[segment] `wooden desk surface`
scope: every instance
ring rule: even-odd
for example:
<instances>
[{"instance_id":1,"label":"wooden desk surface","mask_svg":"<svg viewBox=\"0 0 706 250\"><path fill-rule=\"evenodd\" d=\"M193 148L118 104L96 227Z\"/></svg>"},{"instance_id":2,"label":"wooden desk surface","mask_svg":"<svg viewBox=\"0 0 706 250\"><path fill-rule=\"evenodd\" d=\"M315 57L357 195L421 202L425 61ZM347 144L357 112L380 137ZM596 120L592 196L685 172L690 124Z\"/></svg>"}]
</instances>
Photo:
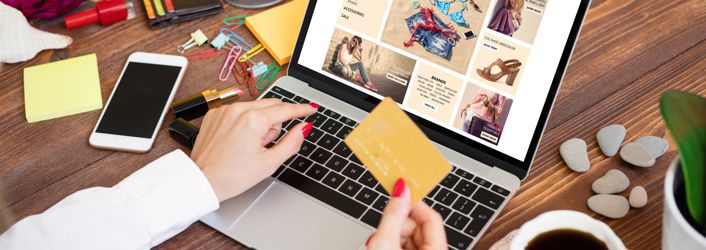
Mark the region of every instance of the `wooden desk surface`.
<instances>
[{"instance_id":1,"label":"wooden desk surface","mask_svg":"<svg viewBox=\"0 0 706 250\"><path fill-rule=\"evenodd\" d=\"M486 249L507 233L545 211L563 209L582 211L609 224L630 249L660 249L663 177L668 165L677 155L674 146L649 169L629 167L617 157L605 158L596 145L595 134L602 126L614 123L624 124L628 128L627 142L644 135L657 135L671 140L660 117L657 98L665 89L676 88L706 95L706 1L615 1L595 0L592 5L542 141L531 172L520 191L480 241L477 249ZM187 34L198 28L210 34L218 29L221 18L244 12L226 5L226 11L219 15L200 19L154 31L147 28L142 11L135 19L105 28L94 26L67 31L56 21L38 24L41 29L71 35L75 42L64 51L45 51L29 62L0 66L0 173L1 193L8 205L2 209L14 213L18 219L43 211L72 192L95 186L112 186L147 163L180 146L170 139L163 126L152 151L143 155L97 150L88 146L87 139L99 115L97 111L32 124L28 124L24 117L22 68L48 62L52 56L67 57L96 53L98 57L103 100L107 99L129 54L136 51L176 54L175 47L189 39ZM641 209L632 209L625 218L612 221L587 210L586 201L592 194L590 187L591 182L611 168L622 169L630 178L633 185L644 185L649 195L649 204ZM155 249L244 249L238 243L197 222L182 233L160 245ZM216 78L223 62L222 58L191 62L176 97L180 98L207 88L225 88L234 81L221 82ZM589 146L592 169L586 174L572 173L563 163L558 153L560 143L572 137L584 138ZM255 42L243 26L237 31L249 41ZM269 63L268 55L262 54L256 58Z\"/></svg>"}]
</instances>

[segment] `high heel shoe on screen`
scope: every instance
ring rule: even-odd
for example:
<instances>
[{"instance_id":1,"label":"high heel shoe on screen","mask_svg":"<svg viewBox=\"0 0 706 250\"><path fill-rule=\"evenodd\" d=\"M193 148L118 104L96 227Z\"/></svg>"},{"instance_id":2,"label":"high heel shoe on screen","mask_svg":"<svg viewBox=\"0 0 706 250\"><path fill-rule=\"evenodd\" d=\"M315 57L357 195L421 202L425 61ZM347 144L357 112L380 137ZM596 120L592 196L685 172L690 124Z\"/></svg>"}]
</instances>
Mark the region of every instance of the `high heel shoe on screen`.
<instances>
[{"instance_id":1,"label":"high heel shoe on screen","mask_svg":"<svg viewBox=\"0 0 706 250\"><path fill-rule=\"evenodd\" d=\"M498 59L482 70L480 69L476 69L478 75L485 79L493 82L497 81L504 76L507 75L507 78L505 82L507 85L512 86L520 70L521 63L517 59L513 59L505 61ZM501 71L497 73L491 73L491 69L495 66L499 67Z\"/></svg>"}]
</instances>

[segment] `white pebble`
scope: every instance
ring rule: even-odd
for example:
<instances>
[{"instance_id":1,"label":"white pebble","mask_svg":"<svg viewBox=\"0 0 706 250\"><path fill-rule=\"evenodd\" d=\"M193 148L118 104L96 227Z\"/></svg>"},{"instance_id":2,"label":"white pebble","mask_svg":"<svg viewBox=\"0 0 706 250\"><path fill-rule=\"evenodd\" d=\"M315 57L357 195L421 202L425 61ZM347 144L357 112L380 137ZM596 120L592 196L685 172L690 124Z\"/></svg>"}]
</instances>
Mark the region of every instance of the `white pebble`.
<instances>
[{"instance_id":1,"label":"white pebble","mask_svg":"<svg viewBox=\"0 0 706 250\"><path fill-rule=\"evenodd\" d=\"M626 135L626 130L624 126L619 124L614 124L605 127L599 130L596 136L598 144L603 154L609 157L612 157L616 155Z\"/></svg>"},{"instance_id":2,"label":"white pebble","mask_svg":"<svg viewBox=\"0 0 706 250\"><path fill-rule=\"evenodd\" d=\"M592 184L592 189L595 193L602 194L612 194L619 193L624 191L629 187L630 183L628 177L621 171L616 169L612 169L607 171L603 176L595 180Z\"/></svg>"},{"instance_id":3,"label":"white pebble","mask_svg":"<svg viewBox=\"0 0 706 250\"><path fill-rule=\"evenodd\" d=\"M561 156L567 165L570 169L576 172L586 172L590 167L590 162L588 158L587 148L586 143L581 139L577 138L573 138L568 140L561 144L560 148L560 152Z\"/></svg>"},{"instance_id":4,"label":"white pebble","mask_svg":"<svg viewBox=\"0 0 706 250\"><path fill-rule=\"evenodd\" d=\"M588 207L593 211L606 217L614 219L618 219L624 217L628 212L630 208L629 201L624 197L619 195L599 194L593 196L588 199Z\"/></svg>"},{"instance_id":5,"label":"white pebble","mask_svg":"<svg viewBox=\"0 0 706 250\"><path fill-rule=\"evenodd\" d=\"M635 143L641 144L642 145L646 148L653 154L654 158L658 158L667 152L669 146L667 141L664 139L659 137L653 136L645 136L636 140Z\"/></svg>"},{"instance_id":6,"label":"white pebble","mask_svg":"<svg viewBox=\"0 0 706 250\"><path fill-rule=\"evenodd\" d=\"M646 190L641 186L635 186L631 191L629 195L629 204L634 208L639 208L644 207L647 203L648 199Z\"/></svg>"},{"instance_id":7,"label":"white pebble","mask_svg":"<svg viewBox=\"0 0 706 250\"><path fill-rule=\"evenodd\" d=\"M640 144L636 143L628 143L621 148L620 154L621 158L625 161L635 166L642 167L652 167L655 163L655 158L651 152L647 148Z\"/></svg>"}]
</instances>

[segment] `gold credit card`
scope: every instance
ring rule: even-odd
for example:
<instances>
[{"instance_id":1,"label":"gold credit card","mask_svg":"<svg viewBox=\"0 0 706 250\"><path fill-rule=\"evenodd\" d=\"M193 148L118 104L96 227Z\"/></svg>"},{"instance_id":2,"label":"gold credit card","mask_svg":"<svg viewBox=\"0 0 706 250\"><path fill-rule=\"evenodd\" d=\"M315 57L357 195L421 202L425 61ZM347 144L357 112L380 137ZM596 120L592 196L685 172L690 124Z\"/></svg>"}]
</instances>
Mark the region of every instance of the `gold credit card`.
<instances>
[{"instance_id":1,"label":"gold credit card","mask_svg":"<svg viewBox=\"0 0 706 250\"><path fill-rule=\"evenodd\" d=\"M415 204L430 192L451 170L451 166L437 149L416 125L397 105L389 96L383 100L345 139L345 143L367 168L386 190L390 193L397 178L404 178L412 197L412 204Z\"/></svg>"}]
</instances>

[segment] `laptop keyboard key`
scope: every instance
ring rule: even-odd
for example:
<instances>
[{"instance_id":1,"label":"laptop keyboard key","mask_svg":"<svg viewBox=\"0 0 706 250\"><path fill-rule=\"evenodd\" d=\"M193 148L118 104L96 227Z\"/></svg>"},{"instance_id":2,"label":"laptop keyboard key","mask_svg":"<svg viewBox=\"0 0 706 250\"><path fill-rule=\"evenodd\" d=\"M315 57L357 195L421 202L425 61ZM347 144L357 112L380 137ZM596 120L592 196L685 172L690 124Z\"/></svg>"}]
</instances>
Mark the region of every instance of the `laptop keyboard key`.
<instances>
[{"instance_id":1,"label":"laptop keyboard key","mask_svg":"<svg viewBox=\"0 0 706 250\"><path fill-rule=\"evenodd\" d=\"M300 154L306 157L308 156L315 150L316 146L313 144L307 141L304 141L300 149L299 154Z\"/></svg>"},{"instance_id":2,"label":"laptop keyboard key","mask_svg":"<svg viewBox=\"0 0 706 250\"><path fill-rule=\"evenodd\" d=\"M358 123L355 121L347 117L342 117L338 120L345 124L349 126L353 127L357 126Z\"/></svg>"},{"instance_id":3,"label":"laptop keyboard key","mask_svg":"<svg viewBox=\"0 0 706 250\"><path fill-rule=\"evenodd\" d=\"M347 167L343 170L343 175L344 175L352 179L356 180L361 176L364 171L365 170L361 167L353 163L349 163Z\"/></svg>"},{"instance_id":4,"label":"laptop keyboard key","mask_svg":"<svg viewBox=\"0 0 706 250\"><path fill-rule=\"evenodd\" d=\"M333 152L345 158L349 157L351 154L352 153L345 143L339 143L333 150Z\"/></svg>"},{"instance_id":5,"label":"laptop keyboard key","mask_svg":"<svg viewBox=\"0 0 706 250\"><path fill-rule=\"evenodd\" d=\"M328 119L321 127L322 130L329 133L334 135L340 130L343 125L339 122L336 121L332 119Z\"/></svg>"},{"instance_id":6,"label":"laptop keyboard key","mask_svg":"<svg viewBox=\"0 0 706 250\"><path fill-rule=\"evenodd\" d=\"M374 188L378 183L378 182L374 176L368 171L365 171L362 176L359 180L359 182L366 186L370 188Z\"/></svg>"},{"instance_id":7,"label":"laptop keyboard key","mask_svg":"<svg viewBox=\"0 0 706 250\"><path fill-rule=\"evenodd\" d=\"M348 158L352 161L357 164L362 166L363 165L361 161L360 163L360 160L354 155L356 154L353 154Z\"/></svg>"},{"instance_id":8,"label":"laptop keyboard key","mask_svg":"<svg viewBox=\"0 0 706 250\"><path fill-rule=\"evenodd\" d=\"M323 131L320 130L316 128L312 128L311 132L310 133L306 138L306 140L312 142L312 143L316 143L321 137L323 135Z\"/></svg>"},{"instance_id":9,"label":"laptop keyboard key","mask_svg":"<svg viewBox=\"0 0 706 250\"><path fill-rule=\"evenodd\" d=\"M296 97L292 98L295 102L299 103L303 103L305 104L311 102L307 99L299 96L294 96Z\"/></svg>"},{"instance_id":10,"label":"laptop keyboard key","mask_svg":"<svg viewBox=\"0 0 706 250\"><path fill-rule=\"evenodd\" d=\"M262 98L269 98L282 99L282 96L273 92L268 92L262 96L264 97Z\"/></svg>"},{"instance_id":11,"label":"laptop keyboard key","mask_svg":"<svg viewBox=\"0 0 706 250\"><path fill-rule=\"evenodd\" d=\"M453 247L457 249L460 249L465 250L472 243L473 239L447 226L445 228L447 239L448 244Z\"/></svg>"},{"instance_id":12,"label":"laptop keyboard key","mask_svg":"<svg viewBox=\"0 0 706 250\"><path fill-rule=\"evenodd\" d=\"M460 214L456 212L453 212L446 222L446 224L456 229L461 230L467 225L470 220L471 219L467 217Z\"/></svg>"},{"instance_id":13,"label":"laptop keyboard key","mask_svg":"<svg viewBox=\"0 0 706 250\"><path fill-rule=\"evenodd\" d=\"M461 180L453 190L464 196L469 197L470 197L477 188L478 186L466 180Z\"/></svg>"},{"instance_id":14,"label":"laptop keyboard key","mask_svg":"<svg viewBox=\"0 0 706 250\"><path fill-rule=\"evenodd\" d=\"M294 98L295 96L296 95L278 86L273 86L272 91L284 96L286 96L288 98Z\"/></svg>"},{"instance_id":15,"label":"laptop keyboard key","mask_svg":"<svg viewBox=\"0 0 706 250\"><path fill-rule=\"evenodd\" d=\"M359 184L350 180L346 180L342 186L340 187L339 188L340 191L347 195L352 197L360 190L362 186Z\"/></svg>"},{"instance_id":16,"label":"laptop keyboard key","mask_svg":"<svg viewBox=\"0 0 706 250\"><path fill-rule=\"evenodd\" d=\"M340 140L340 139L334 137L334 136L327 134L326 134L318 141L317 145L318 145L329 150L331 150L337 145Z\"/></svg>"},{"instance_id":17,"label":"laptop keyboard key","mask_svg":"<svg viewBox=\"0 0 706 250\"><path fill-rule=\"evenodd\" d=\"M333 190L294 171L287 169L280 175L279 180L313 197L355 218L359 218L365 212L366 208L365 206Z\"/></svg>"},{"instance_id":18,"label":"laptop keyboard key","mask_svg":"<svg viewBox=\"0 0 706 250\"><path fill-rule=\"evenodd\" d=\"M325 164L328 159L332 156L332 153L323 149L324 148L317 148L309 158L316 162L320 164Z\"/></svg>"},{"instance_id":19,"label":"laptop keyboard key","mask_svg":"<svg viewBox=\"0 0 706 250\"><path fill-rule=\"evenodd\" d=\"M334 189L338 188L345 179L345 177L334 172L329 172L323 180L322 182L326 185Z\"/></svg>"},{"instance_id":20,"label":"laptop keyboard key","mask_svg":"<svg viewBox=\"0 0 706 250\"><path fill-rule=\"evenodd\" d=\"M491 187L491 183L482 178L478 177L475 177L473 180L473 182L477 184L486 188L490 188Z\"/></svg>"},{"instance_id":21,"label":"laptop keyboard key","mask_svg":"<svg viewBox=\"0 0 706 250\"><path fill-rule=\"evenodd\" d=\"M382 215L381 213L377 212L372 209L368 209L368 210L363 216L361 219L363 222L373 227L377 227L381 219Z\"/></svg>"},{"instance_id":22,"label":"laptop keyboard key","mask_svg":"<svg viewBox=\"0 0 706 250\"><path fill-rule=\"evenodd\" d=\"M329 109L328 109L323 112L323 113L328 116L334 119L338 119L342 116L341 115Z\"/></svg>"},{"instance_id":23,"label":"laptop keyboard key","mask_svg":"<svg viewBox=\"0 0 706 250\"><path fill-rule=\"evenodd\" d=\"M379 195L378 193L368 188L363 187L362 189L355 198L359 201L367 205L371 205L376 199Z\"/></svg>"},{"instance_id":24,"label":"laptop keyboard key","mask_svg":"<svg viewBox=\"0 0 706 250\"><path fill-rule=\"evenodd\" d=\"M495 185L492 185L494 186L490 189L497 193L503 196L506 196L510 194L511 193L507 190L499 186Z\"/></svg>"},{"instance_id":25,"label":"laptop keyboard key","mask_svg":"<svg viewBox=\"0 0 706 250\"><path fill-rule=\"evenodd\" d=\"M474 176L474 175L462 169L458 168L455 171L456 174L465 179L471 180Z\"/></svg>"},{"instance_id":26,"label":"laptop keyboard key","mask_svg":"<svg viewBox=\"0 0 706 250\"><path fill-rule=\"evenodd\" d=\"M372 207L382 212L384 208L389 200L389 198L382 196L381 196L374 202L376 203L373 203Z\"/></svg>"},{"instance_id":27,"label":"laptop keyboard key","mask_svg":"<svg viewBox=\"0 0 706 250\"><path fill-rule=\"evenodd\" d=\"M336 155L333 155L331 159L326 163L326 166L338 172L340 172L348 163L348 161Z\"/></svg>"},{"instance_id":28,"label":"laptop keyboard key","mask_svg":"<svg viewBox=\"0 0 706 250\"><path fill-rule=\"evenodd\" d=\"M352 128L347 126L343 126L340 131L336 134L336 137L343 139L345 139L351 131L352 133Z\"/></svg>"},{"instance_id":29,"label":"laptop keyboard key","mask_svg":"<svg viewBox=\"0 0 706 250\"><path fill-rule=\"evenodd\" d=\"M464 232L472 236L477 236L482 229L492 216L493 215L493 211L489 209L482 206L476 206L476 207L471 214L471 222Z\"/></svg>"},{"instance_id":30,"label":"laptop keyboard key","mask_svg":"<svg viewBox=\"0 0 706 250\"><path fill-rule=\"evenodd\" d=\"M319 128L323 125L327 118L322 114L318 113L314 113L305 119L305 121L314 123L314 127Z\"/></svg>"},{"instance_id":31,"label":"laptop keyboard key","mask_svg":"<svg viewBox=\"0 0 706 250\"><path fill-rule=\"evenodd\" d=\"M306 173L306 175L318 181L321 181L326 175L329 171L329 170L322 166L318 164L314 164L314 166L309 169Z\"/></svg>"},{"instance_id":32,"label":"laptop keyboard key","mask_svg":"<svg viewBox=\"0 0 706 250\"><path fill-rule=\"evenodd\" d=\"M472 199L493 209L498 209L502 203L504 199L504 198L486 189L481 188L473 195Z\"/></svg>"},{"instance_id":33,"label":"laptop keyboard key","mask_svg":"<svg viewBox=\"0 0 706 250\"><path fill-rule=\"evenodd\" d=\"M302 156L297 156L297 157L289 166L294 169L298 171L303 173L305 171L313 164L310 160L305 158Z\"/></svg>"},{"instance_id":34,"label":"laptop keyboard key","mask_svg":"<svg viewBox=\"0 0 706 250\"><path fill-rule=\"evenodd\" d=\"M435 200L447 206L451 206L456 198L458 197L458 194L452 192L447 189L443 188L442 187L436 195L435 194L434 200Z\"/></svg>"},{"instance_id":35,"label":"laptop keyboard key","mask_svg":"<svg viewBox=\"0 0 706 250\"><path fill-rule=\"evenodd\" d=\"M454 185L458 182L460 178L457 176L453 174L449 173L441 182L441 186L442 185L450 189L454 187Z\"/></svg>"},{"instance_id":36,"label":"laptop keyboard key","mask_svg":"<svg viewBox=\"0 0 706 250\"><path fill-rule=\"evenodd\" d=\"M444 219L446 218L450 215L451 211L451 209L442 205L438 203L437 203L432 206L433 210L434 208Z\"/></svg>"},{"instance_id":37,"label":"laptop keyboard key","mask_svg":"<svg viewBox=\"0 0 706 250\"><path fill-rule=\"evenodd\" d=\"M463 214L469 214L473 208L476 204L476 202L470 200L462 197L459 197L452 207L454 209L462 213Z\"/></svg>"}]
</instances>

